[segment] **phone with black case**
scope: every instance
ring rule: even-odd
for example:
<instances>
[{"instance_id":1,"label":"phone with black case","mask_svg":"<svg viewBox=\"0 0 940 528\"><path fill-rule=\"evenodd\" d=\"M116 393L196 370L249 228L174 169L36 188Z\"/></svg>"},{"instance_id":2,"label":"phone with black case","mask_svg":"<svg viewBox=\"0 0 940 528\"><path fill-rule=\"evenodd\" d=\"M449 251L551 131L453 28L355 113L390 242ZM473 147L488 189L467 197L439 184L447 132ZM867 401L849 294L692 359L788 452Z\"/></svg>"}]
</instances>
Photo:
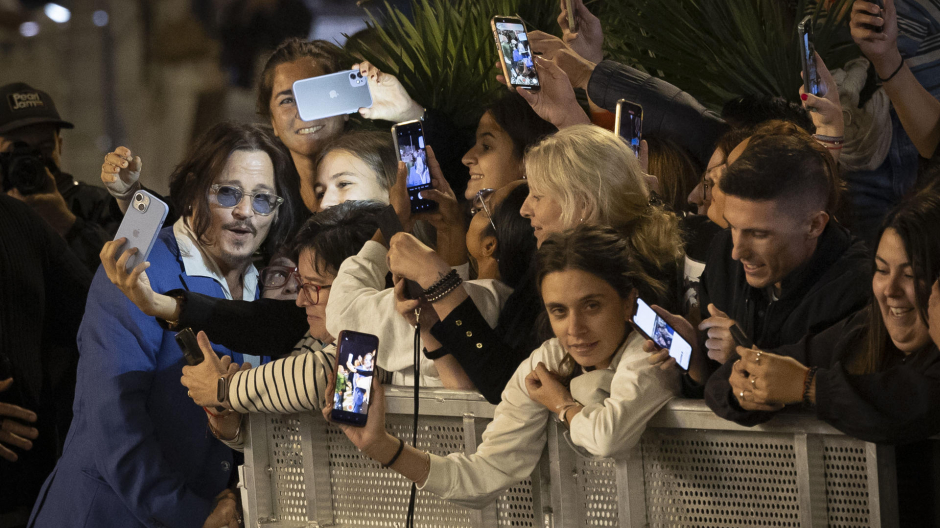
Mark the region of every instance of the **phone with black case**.
<instances>
[{"instance_id":1,"label":"phone with black case","mask_svg":"<svg viewBox=\"0 0 940 528\"><path fill-rule=\"evenodd\" d=\"M175 335L176 340L183 353L186 360L190 366L194 366L203 362L205 358L192 329L187 327L182 330Z\"/></svg>"},{"instance_id":2,"label":"phone with black case","mask_svg":"<svg viewBox=\"0 0 940 528\"><path fill-rule=\"evenodd\" d=\"M359 427L365 426L372 400L372 386L375 372L379 341L378 336L348 330L340 331L337 341L337 366L334 376L334 392L331 404L332 408L330 415L333 421Z\"/></svg>"},{"instance_id":3,"label":"phone with black case","mask_svg":"<svg viewBox=\"0 0 940 528\"><path fill-rule=\"evenodd\" d=\"M437 202L420 198L420 192L432 188L431 178L428 163L423 129L420 119L396 124L392 128L392 133L398 156L399 161L405 162L408 167L407 186L412 213L428 212L437 210L438 206Z\"/></svg>"}]
</instances>

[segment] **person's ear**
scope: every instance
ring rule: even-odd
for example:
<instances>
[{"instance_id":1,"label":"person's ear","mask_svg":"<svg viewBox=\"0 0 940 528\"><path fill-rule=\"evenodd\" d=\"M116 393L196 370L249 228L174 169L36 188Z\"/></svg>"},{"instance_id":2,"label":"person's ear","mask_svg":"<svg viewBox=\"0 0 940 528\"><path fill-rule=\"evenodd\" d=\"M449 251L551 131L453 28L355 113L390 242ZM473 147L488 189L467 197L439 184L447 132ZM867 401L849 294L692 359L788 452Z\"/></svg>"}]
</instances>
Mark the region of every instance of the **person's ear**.
<instances>
[{"instance_id":1,"label":"person's ear","mask_svg":"<svg viewBox=\"0 0 940 528\"><path fill-rule=\"evenodd\" d=\"M481 237L481 241L480 248L481 246L482 255L487 258L494 258L493 256L496 250L498 243L496 237L491 235L486 235L488 236Z\"/></svg>"},{"instance_id":2,"label":"person's ear","mask_svg":"<svg viewBox=\"0 0 940 528\"><path fill-rule=\"evenodd\" d=\"M575 224L582 223L586 220L591 218L595 212L595 204L582 203L579 208L579 212L577 214L577 219L575 220Z\"/></svg>"},{"instance_id":3,"label":"person's ear","mask_svg":"<svg viewBox=\"0 0 940 528\"><path fill-rule=\"evenodd\" d=\"M273 113L271 119L270 117L270 122L274 135L279 138L279 136L273 115Z\"/></svg>"},{"instance_id":4,"label":"person's ear","mask_svg":"<svg viewBox=\"0 0 940 528\"><path fill-rule=\"evenodd\" d=\"M818 238L822 234L830 219L830 215L825 211L818 211L813 213L810 219L809 226L809 230L806 236L811 239Z\"/></svg>"},{"instance_id":5,"label":"person's ear","mask_svg":"<svg viewBox=\"0 0 940 528\"><path fill-rule=\"evenodd\" d=\"M633 288L630 293L627 297L622 299L623 305L623 309L625 321L629 322L632 318L635 312L637 302L638 294L638 290L635 288Z\"/></svg>"}]
</instances>

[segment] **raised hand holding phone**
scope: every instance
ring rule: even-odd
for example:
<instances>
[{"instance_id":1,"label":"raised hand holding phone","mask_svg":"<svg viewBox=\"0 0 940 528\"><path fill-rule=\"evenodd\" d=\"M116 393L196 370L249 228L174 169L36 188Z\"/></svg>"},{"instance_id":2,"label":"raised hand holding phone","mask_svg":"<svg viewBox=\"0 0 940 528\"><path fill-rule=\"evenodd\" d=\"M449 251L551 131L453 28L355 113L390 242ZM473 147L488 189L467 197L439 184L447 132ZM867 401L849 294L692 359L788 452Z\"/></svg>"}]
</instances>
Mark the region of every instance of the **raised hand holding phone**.
<instances>
[{"instance_id":1,"label":"raised hand holding phone","mask_svg":"<svg viewBox=\"0 0 940 528\"><path fill-rule=\"evenodd\" d=\"M407 164L407 191L409 196L411 212L414 213L434 211L438 206L437 202L421 198L421 191L432 189L432 184L423 128L420 120L413 120L396 124L392 128L392 134L399 161Z\"/></svg>"},{"instance_id":2,"label":"raised hand holding phone","mask_svg":"<svg viewBox=\"0 0 940 528\"><path fill-rule=\"evenodd\" d=\"M519 17L505 16L495 16L491 21L491 26L496 44L504 79L509 89L522 89L534 92L540 90L540 80L535 66L533 51L523 22Z\"/></svg>"},{"instance_id":3,"label":"raised hand holding phone","mask_svg":"<svg viewBox=\"0 0 940 528\"><path fill-rule=\"evenodd\" d=\"M345 330L337 337L337 365L332 384L334 389L332 394L327 394L326 400L331 410L328 418L332 421L361 428L366 425L374 391L374 379L379 343L378 336Z\"/></svg>"},{"instance_id":4,"label":"raised hand holding phone","mask_svg":"<svg viewBox=\"0 0 940 528\"><path fill-rule=\"evenodd\" d=\"M856 0L853 5L849 24L852 38L864 54L872 63L879 78L887 78L899 67L903 60L898 49L898 24L896 8L893 0L883 0L883 7L876 3L860 0Z\"/></svg>"},{"instance_id":5,"label":"raised hand holding phone","mask_svg":"<svg viewBox=\"0 0 940 528\"><path fill-rule=\"evenodd\" d=\"M140 190L135 193L115 236L115 241L123 238L126 242L119 248L125 251L133 249L138 250L129 255L125 254L122 259L126 257L124 269L130 271L140 264L146 261L154 245L168 213L169 209L165 203L147 191Z\"/></svg>"},{"instance_id":6,"label":"raised hand holding phone","mask_svg":"<svg viewBox=\"0 0 940 528\"><path fill-rule=\"evenodd\" d=\"M373 103L368 81L358 69L344 71L296 81L292 86L298 114L303 121L312 121L324 118L361 112L362 108L370 108Z\"/></svg>"}]
</instances>

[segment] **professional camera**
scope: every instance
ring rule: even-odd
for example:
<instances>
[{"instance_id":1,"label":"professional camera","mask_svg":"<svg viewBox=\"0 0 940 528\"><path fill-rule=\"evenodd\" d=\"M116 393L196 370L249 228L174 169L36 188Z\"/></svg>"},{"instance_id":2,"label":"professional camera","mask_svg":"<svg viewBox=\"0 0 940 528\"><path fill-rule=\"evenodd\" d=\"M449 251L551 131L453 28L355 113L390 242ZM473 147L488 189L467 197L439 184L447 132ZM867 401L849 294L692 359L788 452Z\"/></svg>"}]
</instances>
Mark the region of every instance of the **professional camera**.
<instances>
[{"instance_id":1,"label":"professional camera","mask_svg":"<svg viewBox=\"0 0 940 528\"><path fill-rule=\"evenodd\" d=\"M0 153L0 175L4 192L14 187L23 195L28 195L40 192L45 188L48 177L46 173L47 162L42 153L23 142L15 142L11 151Z\"/></svg>"}]
</instances>

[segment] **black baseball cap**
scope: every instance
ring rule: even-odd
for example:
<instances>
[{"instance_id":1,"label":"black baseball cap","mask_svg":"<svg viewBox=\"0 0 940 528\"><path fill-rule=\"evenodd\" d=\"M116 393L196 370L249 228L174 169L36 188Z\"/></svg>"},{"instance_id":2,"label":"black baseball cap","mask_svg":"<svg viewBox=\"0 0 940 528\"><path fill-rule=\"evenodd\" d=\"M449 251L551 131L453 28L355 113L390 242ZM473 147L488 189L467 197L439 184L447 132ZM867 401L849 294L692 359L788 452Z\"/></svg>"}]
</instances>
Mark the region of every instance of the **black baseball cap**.
<instances>
[{"instance_id":1,"label":"black baseball cap","mask_svg":"<svg viewBox=\"0 0 940 528\"><path fill-rule=\"evenodd\" d=\"M12 83L0 87L0 135L27 126L38 124L53 124L61 128L73 129L74 125L61 119L52 99L47 93L35 89L24 83Z\"/></svg>"}]
</instances>

